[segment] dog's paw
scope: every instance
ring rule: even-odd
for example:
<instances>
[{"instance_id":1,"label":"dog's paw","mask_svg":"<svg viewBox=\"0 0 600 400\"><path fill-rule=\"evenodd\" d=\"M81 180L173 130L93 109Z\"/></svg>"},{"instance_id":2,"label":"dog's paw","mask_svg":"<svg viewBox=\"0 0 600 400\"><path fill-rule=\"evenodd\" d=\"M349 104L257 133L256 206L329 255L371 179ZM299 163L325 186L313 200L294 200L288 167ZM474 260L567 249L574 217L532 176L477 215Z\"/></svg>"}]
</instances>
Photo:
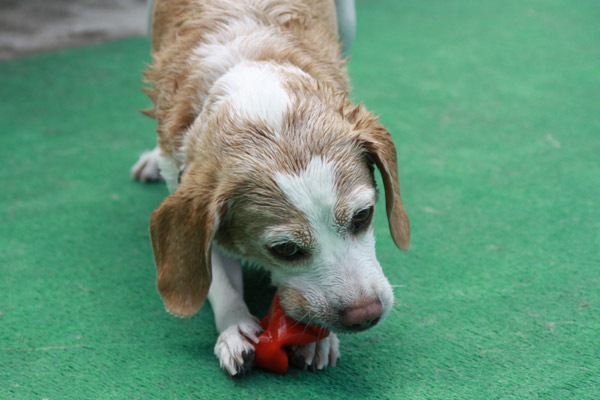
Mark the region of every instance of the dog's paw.
<instances>
[{"instance_id":1,"label":"dog's paw","mask_svg":"<svg viewBox=\"0 0 600 400\"><path fill-rule=\"evenodd\" d=\"M320 341L298 346L293 346L289 349L290 353L289 358L292 365L298 368L305 369L310 367L313 371L326 369L328 366L335 367L337 363L337 359L340 357L339 340L334 333L330 333L330 335Z\"/></svg>"},{"instance_id":2,"label":"dog's paw","mask_svg":"<svg viewBox=\"0 0 600 400\"><path fill-rule=\"evenodd\" d=\"M220 362L220 366L231 376L236 376L248 371L253 364L255 349L251 342L258 343L258 337L263 330L256 319L249 319L231 326L225 330L220 334L215 347L214 352Z\"/></svg>"},{"instance_id":3,"label":"dog's paw","mask_svg":"<svg viewBox=\"0 0 600 400\"><path fill-rule=\"evenodd\" d=\"M160 174L158 162L160 151L158 147L154 149L143 153L135 164L131 169L131 177L135 180L143 182L157 182L163 180Z\"/></svg>"}]
</instances>

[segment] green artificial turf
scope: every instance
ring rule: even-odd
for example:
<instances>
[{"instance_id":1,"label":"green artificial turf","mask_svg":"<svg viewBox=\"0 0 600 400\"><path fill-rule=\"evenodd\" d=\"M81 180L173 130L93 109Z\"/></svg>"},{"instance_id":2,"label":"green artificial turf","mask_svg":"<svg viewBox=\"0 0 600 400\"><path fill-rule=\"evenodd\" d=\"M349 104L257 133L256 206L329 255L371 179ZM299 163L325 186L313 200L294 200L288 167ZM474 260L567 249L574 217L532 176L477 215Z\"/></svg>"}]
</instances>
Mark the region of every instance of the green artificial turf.
<instances>
[{"instance_id":1,"label":"green artificial turf","mask_svg":"<svg viewBox=\"0 0 600 400\"><path fill-rule=\"evenodd\" d=\"M168 192L164 186L132 183L128 171L141 151L154 146L154 123L137 112L149 102L139 90L143 65L150 60L148 39L138 38L0 63L0 399L326 399L596 399L600 397L600 5L596 0L458 1L379 0L358 2L358 30L349 67L356 98L375 111L393 134L397 145L403 198L412 223L412 250L403 254L393 246L381 206L375 220L379 259L395 290L398 305L382 326L363 334L341 337L342 357L337 368L317 373L292 370L284 376L256 370L241 380L231 380L219 368L212 351L217 335L209 305L191 319L177 319L166 313L154 285L155 271L147 228L150 214ZM264 276L254 273L249 279L252 310L263 313L272 293L265 290Z\"/></svg>"}]
</instances>

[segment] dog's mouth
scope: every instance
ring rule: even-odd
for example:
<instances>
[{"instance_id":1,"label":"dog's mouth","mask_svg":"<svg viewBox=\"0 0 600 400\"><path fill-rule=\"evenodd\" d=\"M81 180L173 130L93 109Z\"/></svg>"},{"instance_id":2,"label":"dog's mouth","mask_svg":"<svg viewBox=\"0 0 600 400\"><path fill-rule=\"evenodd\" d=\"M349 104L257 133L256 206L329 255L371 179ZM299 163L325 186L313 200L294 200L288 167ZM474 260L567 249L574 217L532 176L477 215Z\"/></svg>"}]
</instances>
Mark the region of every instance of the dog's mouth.
<instances>
[{"instance_id":1,"label":"dog's mouth","mask_svg":"<svg viewBox=\"0 0 600 400\"><path fill-rule=\"evenodd\" d=\"M292 288L280 288L279 293L281 305L286 315L295 320L309 325L313 325L323 327L331 330L337 333L356 333L368 330L379 324L384 318L384 309L380 299L367 300L350 307L345 307L341 308L332 306L324 299L309 301L298 289Z\"/></svg>"}]
</instances>

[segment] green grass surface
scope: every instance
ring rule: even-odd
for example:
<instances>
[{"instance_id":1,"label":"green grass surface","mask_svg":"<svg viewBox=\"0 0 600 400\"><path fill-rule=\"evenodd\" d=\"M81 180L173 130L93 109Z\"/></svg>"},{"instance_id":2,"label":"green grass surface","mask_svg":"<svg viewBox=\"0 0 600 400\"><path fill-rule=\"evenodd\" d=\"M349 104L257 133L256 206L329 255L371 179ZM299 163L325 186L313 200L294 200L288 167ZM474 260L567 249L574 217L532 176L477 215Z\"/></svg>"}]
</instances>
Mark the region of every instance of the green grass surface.
<instances>
[{"instance_id":1,"label":"green grass surface","mask_svg":"<svg viewBox=\"0 0 600 400\"><path fill-rule=\"evenodd\" d=\"M212 351L217 335L209 306L189 320L168 316L154 287L155 272L147 228L150 213L167 193L165 186L132 183L127 172L141 150L152 147L154 124L136 111L149 103L140 91L140 71L148 60L148 39L139 38L0 63L0 399L242 399L496 399L597 399L600 394L600 56L600 5L595 1L540 0L522 1L435 1L383 0L358 2L359 25L350 68L355 97L380 115L397 142L403 196L412 224L412 250L406 254L394 249L381 206L375 220L379 259L396 292L398 305L385 324L368 333L341 337L342 357L338 367L319 374L294 370L283 376L257 371L240 380L231 380L220 370ZM261 296L261 275L251 276L250 295ZM268 297L251 303L256 313L264 310Z\"/></svg>"}]
</instances>

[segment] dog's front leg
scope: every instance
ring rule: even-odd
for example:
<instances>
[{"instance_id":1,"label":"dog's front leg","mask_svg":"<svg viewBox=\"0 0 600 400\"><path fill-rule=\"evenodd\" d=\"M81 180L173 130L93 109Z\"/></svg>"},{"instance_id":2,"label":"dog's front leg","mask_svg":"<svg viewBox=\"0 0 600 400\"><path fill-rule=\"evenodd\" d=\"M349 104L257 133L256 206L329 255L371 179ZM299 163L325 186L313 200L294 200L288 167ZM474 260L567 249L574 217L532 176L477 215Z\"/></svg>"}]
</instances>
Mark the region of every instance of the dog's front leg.
<instances>
[{"instance_id":1,"label":"dog's front leg","mask_svg":"<svg viewBox=\"0 0 600 400\"><path fill-rule=\"evenodd\" d=\"M231 376L238 375L251 366L254 356L254 348L251 342L258 343L258 336L262 331L257 318L251 315L243 299L243 293L242 270L240 261L231 258L225 255L213 245L212 256L212 281L208 295L214 313L216 326L219 336L214 351L220 362L221 367Z\"/></svg>"}]
</instances>

